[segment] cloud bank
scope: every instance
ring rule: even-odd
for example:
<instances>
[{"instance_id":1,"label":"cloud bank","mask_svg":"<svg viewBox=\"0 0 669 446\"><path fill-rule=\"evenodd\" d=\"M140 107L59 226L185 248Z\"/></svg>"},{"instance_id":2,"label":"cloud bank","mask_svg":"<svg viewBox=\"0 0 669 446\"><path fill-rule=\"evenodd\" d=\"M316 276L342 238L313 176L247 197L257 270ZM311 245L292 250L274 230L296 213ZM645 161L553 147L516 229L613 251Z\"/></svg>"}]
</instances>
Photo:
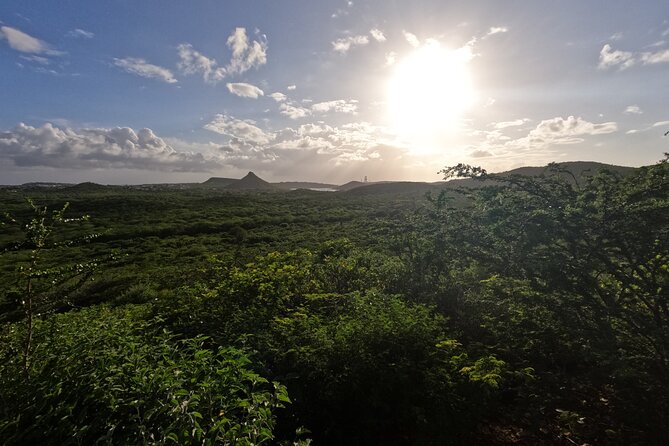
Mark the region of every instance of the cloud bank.
<instances>
[{"instance_id":1,"label":"cloud bank","mask_svg":"<svg viewBox=\"0 0 669 446\"><path fill-rule=\"evenodd\" d=\"M178 152L147 128L136 131L130 128L92 129L75 130L70 128L59 128L47 123L40 127L34 127L21 123L12 130L0 133L0 157L11 162L18 167L43 166L57 168L78 168L97 169L120 168L183 172L194 171L209 171L221 165L220 161L213 158L205 158L201 153L185 152Z\"/></svg>"}]
</instances>

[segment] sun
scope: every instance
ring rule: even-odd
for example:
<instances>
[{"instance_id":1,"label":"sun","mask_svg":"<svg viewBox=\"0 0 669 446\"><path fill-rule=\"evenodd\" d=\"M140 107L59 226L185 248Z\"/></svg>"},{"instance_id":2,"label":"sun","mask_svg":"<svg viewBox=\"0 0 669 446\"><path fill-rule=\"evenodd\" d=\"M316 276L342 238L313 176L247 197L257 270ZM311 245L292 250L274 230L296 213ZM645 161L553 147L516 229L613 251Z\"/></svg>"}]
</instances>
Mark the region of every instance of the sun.
<instances>
[{"instance_id":1,"label":"sun","mask_svg":"<svg viewBox=\"0 0 669 446\"><path fill-rule=\"evenodd\" d=\"M464 112L474 104L476 96L468 66L472 56L468 47L452 50L441 46L439 42L431 40L415 50L397 64L393 74L387 85L387 109L391 125L399 136L415 144L428 145L444 133L451 132L457 128Z\"/></svg>"}]
</instances>

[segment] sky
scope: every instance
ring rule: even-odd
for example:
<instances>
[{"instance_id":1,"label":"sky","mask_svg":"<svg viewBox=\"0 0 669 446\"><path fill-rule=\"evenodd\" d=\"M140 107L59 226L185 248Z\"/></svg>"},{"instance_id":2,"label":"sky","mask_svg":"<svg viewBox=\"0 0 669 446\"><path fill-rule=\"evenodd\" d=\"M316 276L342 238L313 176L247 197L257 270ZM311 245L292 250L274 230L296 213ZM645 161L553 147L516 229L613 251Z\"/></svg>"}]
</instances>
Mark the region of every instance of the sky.
<instances>
[{"instance_id":1,"label":"sky","mask_svg":"<svg viewBox=\"0 0 669 446\"><path fill-rule=\"evenodd\" d=\"M166 0L3 0L0 4L0 184L92 181L105 184L200 182L212 176L239 178L251 171L269 181L314 181L338 184L367 177L370 181L393 180L439 181L439 169L462 162L496 171L551 162L584 160L631 166L653 164L669 147L669 57L669 4L666 0L460 1L439 0L317 1L300 0L190 1Z\"/></svg>"}]
</instances>

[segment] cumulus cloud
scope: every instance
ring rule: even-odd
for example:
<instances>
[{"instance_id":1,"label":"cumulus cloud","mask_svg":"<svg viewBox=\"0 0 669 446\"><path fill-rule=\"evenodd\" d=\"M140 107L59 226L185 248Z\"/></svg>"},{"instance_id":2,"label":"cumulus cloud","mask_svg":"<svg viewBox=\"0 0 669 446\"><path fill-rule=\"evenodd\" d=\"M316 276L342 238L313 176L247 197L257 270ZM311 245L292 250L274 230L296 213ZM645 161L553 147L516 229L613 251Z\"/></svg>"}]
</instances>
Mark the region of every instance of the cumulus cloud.
<instances>
[{"instance_id":1,"label":"cumulus cloud","mask_svg":"<svg viewBox=\"0 0 669 446\"><path fill-rule=\"evenodd\" d=\"M370 35L378 42L384 42L386 41L386 37L382 31L376 28L370 30Z\"/></svg>"},{"instance_id":2,"label":"cumulus cloud","mask_svg":"<svg viewBox=\"0 0 669 446\"><path fill-rule=\"evenodd\" d=\"M273 135L267 133L258 127L256 122L252 120L243 120L235 118L225 114L217 114L212 121L204 126L205 129L243 141L254 144L267 144L273 139Z\"/></svg>"},{"instance_id":3,"label":"cumulus cloud","mask_svg":"<svg viewBox=\"0 0 669 446\"><path fill-rule=\"evenodd\" d=\"M264 95L264 92L259 88L251 84L245 83L227 83L226 85L230 93L234 94L241 97L250 98L256 99L257 98Z\"/></svg>"},{"instance_id":4,"label":"cumulus cloud","mask_svg":"<svg viewBox=\"0 0 669 446\"><path fill-rule=\"evenodd\" d=\"M76 38L90 39L94 37L95 35L94 33L83 29L77 28L73 30L72 30L67 33L67 37Z\"/></svg>"},{"instance_id":5,"label":"cumulus cloud","mask_svg":"<svg viewBox=\"0 0 669 446\"><path fill-rule=\"evenodd\" d=\"M126 72L147 78L160 80L167 83L176 83L177 81L170 70L166 68L151 64L140 58L127 58L119 59L115 58L114 63L117 67L121 68Z\"/></svg>"},{"instance_id":6,"label":"cumulus cloud","mask_svg":"<svg viewBox=\"0 0 669 446\"><path fill-rule=\"evenodd\" d=\"M338 39L331 43L334 51L344 54L348 52L352 47L357 46L366 45L370 42L368 36L364 35L360 35L356 36L351 36L343 38Z\"/></svg>"},{"instance_id":7,"label":"cumulus cloud","mask_svg":"<svg viewBox=\"0 0 669 446\"><path fill-rule=\"evenodd\" d=\"M605 44L600 53L598 68L603 70L616 67L621 71L629 68L635 65L651 65L663 63L669 63L669 49L647 52L638 52L636 53L627 51L613 50L610 44Z\"/></svg>"},{"instance_id":8,"label":"cumulus cloud","mask_svg":"<svg viewBox=\"0 0 669 446\"><path fill-rule=\"evenodd\" d=\"M618 67L621 70L627 69L635 64L636 62L634 54L630 52L615 50L612 49L611 45L605 44L600 52L598 69L606 69L614 67Z\"/></svg>"},{"instance_id":9,"label":"cumulus cloud","mask_svg":"<svg viewBox=\"0 0 669 446\"><path fill-rule=\"evenodd\" d=\"M296 85L290 85L286 87L287 90L292 91L297 89Z\"/></svg>"},{"instance_id":10,"label":"cumulus cloud","mask_svg":"<svg viewBox=\"0 0 669 446\"><path fill-rule=\"evenodd\" d=\"M665 63L669 62L669 49L665 49L667 50L663 50L655 52L644 52L640 54L640 59L643 64L650 64Z\"/></svg>"},{"instance_id":11,"label":"cumulus cloud","mask_svg":"<svg viewBox=\"0 0 669 446\"><path fill-rule=\"evenodd\" d=\"M6 26L0 26L0 40L7 40L9 47L19 52L33 54L43 54L55 56L64 54L61 52L53 49L50 45L43 41L14 28Z\"/></svg>"},{"instance_id":12,"label":"cumulus cloud","mask_svg":"<svg viewBox=\"0 0 669 446\"><path fill-rule=\"evenodd\" d=\"M249 41L245 28L237 27L226 40L226 45L232 52L231 59L225 67L221 66L214 58L210 58L195 50L190 43L181 43L177 48L180 60L178 66L183 74L201 74L205 82L215 84L223 80L226 76L243 73L253 68L257 68L267 63L267 40L265 35L256 32L257 40Z\"/></svg>"},{"instance_id":13,"label":"cumulus cloud","mask_svg":"<svg viewBox=\"0 0 669 446\"><path fill-rule=\"evenodd\" d=\"M504 164L505 160L508 167L516 166L520 163L526 165L530 163L545 163L555 158L558 146L582 143L588 138L612 133L618 131L618 125L614 122L593 123L580 117L569 116L565 117L559 117L543 120L524 136L517 138L512 138L504 134L501 129L496 128L490 131L478 130L472 132L472 136L483 137L479 142L472 147L469 156L473 158L488 156L493 156Z\"/></svg>"},{"instance_id":14,"label":"cumulus cloud","mask_svg":"<svg viewBox=\"0 0 669 446\"><path fill-rule=\"evenodd\" d=\"M226 44L232 51L232 57L230 62L227 67L227 72L240 74L263 65L267 63L267 41L266 36L256 32L258 40L249 41L245 28L237 27L228 38Z\"/></svg>"},{"instance_id":15,"label":"cumulus cloud","mask_svg":"<svg viewBox=\"0 0 669 446\"><path fill-rule=\"evenodd\" d=\"M282 103L280 106L280 113L292 119L298 119L303 118L311 114L311 111L308 109L294 104Z\"/></svg>"},{"instance_id":16,"label":"cumulus cloud","mask_svg":"<svg viewBox=\"0 0 669 446\"><path fill-rule=\"evenodd\" d=\"M182 73L187 75L198 74L202 75L205 82L214 84L224 79L226 72L225 68L219 66L215 59L208 58L199 52L195 50L191 44L183 43L177 47L178 53L180 60L178 67Z\"/></svg>"},{"instance_id":17,"label":"cumulus cloud","mask_svg":"<svg viewBox=\"0 0 669 446\"><path fill-rule=\"evenodd\" d=\"M579 117L570 116L566 118L558 117L547 120L543 120L535 129L530 132L529 138L537 142L544 142L550 144L571 144L583 141L583 136L590 135L598 135L612 133L618 130L616 122L593 123L585 120Z\"/></svg>"},{"instance_id":18,"label":"cumulus cloud","mask_svg":"<svg viewBox=\"0 0 669 446\"><path fill-rule=\"evenodd\" d=\"M90 129L74 130L70 128L59 128L47 123L40 127L34 127L21 123L12 130L0 133L0 158L8 159L17 167L44 166L58 168L121 168L172 171L209 171L219 165L219 160L205 157L199 153L177 151L147 128L136 131L130 128Z\"/></svg>"},{"instance_id":19,"label":"cumulus cloud","mask_svg":"<svg viewBox=\"0 0 669 446\"><path fill-rule=\"evenodd\" d=\"M420 46L420 42L416 35L412 33L407 31L403 31L403 34L405 39L411 46L415 48L419 46Z\"/></svg>"},{"instance_id":20,"label":"cumulus cloud","mask_svg":"<svg viewBox=\"0 0 669 446\"><path fill-rule=\"evenodd\" d=\"M328 101L316 103L311 106L311 110L315 112L323 113L327 113L333 111L341 113L345 113L354 114L357 112L357 100L331 100L333 101Z\"/></svg>"},{"instance_id":21,"label":"cumulus cloud","mask_svg":"<svg viewBox=\"0 0 669 446\"><path fill-rule=\"evenodd\" d=\"M626 114L642 114L643 112L639 106L637 105L629 105L631 106L627 106L624 112Z\"/></svg>"},{"instance_id":22,"label":"cumulus cloud","mask_svg":"<svg viewBox=\"0 0 669 446\"><path fill-rule=\"evenodd\" d=\"M221 150L227 164L240 169L253 169L260 172L266 165L273 175L286 176L299 176L304 179L305 172L319 172L321 182L325 173L323 169L348 177L354 169L362 169L366 174L387 175L389 166L395 168L402 165L403 149L392 144L383 128L364 122L346 124L336 128L321 122L314 122L300 125L296 127L288 127L271 134L271 141L267 144L259 145L232 137L228 143ZM337 170L338 167L345 167L345 170Z\"/></svg>"},{"instance_id":23,"label":"cumulus cloud","mask_svg":"<svg viewBox=\"0 0 669 446\"><path fill-rule=\"evenodd\" d=\"M270 94L267 96L278 102L282 102L286 100L287 98L288 97L284 94L280 92L275 92Z\"/></svg>"}]
</instances>

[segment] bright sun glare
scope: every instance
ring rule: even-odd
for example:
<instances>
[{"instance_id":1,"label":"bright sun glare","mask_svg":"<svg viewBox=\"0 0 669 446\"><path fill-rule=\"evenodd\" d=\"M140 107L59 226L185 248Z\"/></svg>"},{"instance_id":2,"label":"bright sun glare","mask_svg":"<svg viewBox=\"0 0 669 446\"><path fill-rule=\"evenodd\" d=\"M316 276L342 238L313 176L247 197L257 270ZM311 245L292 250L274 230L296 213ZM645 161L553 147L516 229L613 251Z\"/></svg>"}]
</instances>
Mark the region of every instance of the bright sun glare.
<instances>
[{"instance_id":1,"label":"bright sun glare","mask_svg":"<svg viewBox=\"0 0 669 446\"><path fill-rule=\"evenodd\" d=\"M442 134L453 131L457 126L464 111L474 103L476 97L468 67L468 63L472 56L468 48L452 50L443 47L436 41L428 41L397 64L393 77L389 80L387 93L389 118L395 131L414 145L431 145Z\"/></svg>"}]
</instances>

